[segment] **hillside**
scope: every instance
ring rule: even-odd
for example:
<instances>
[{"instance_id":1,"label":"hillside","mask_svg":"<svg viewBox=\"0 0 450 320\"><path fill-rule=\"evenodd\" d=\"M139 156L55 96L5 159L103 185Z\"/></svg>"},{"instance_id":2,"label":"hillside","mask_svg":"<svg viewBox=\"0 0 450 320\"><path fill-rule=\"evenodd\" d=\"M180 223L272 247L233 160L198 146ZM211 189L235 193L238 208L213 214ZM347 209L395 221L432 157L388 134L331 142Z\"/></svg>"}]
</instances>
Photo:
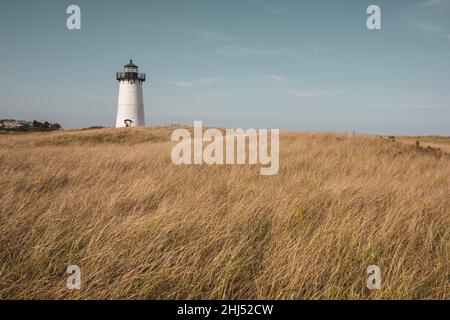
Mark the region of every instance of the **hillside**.
<instances>
[{"instance_id":1,"label":"hillside","mask_svg":"<svg viewBox=\"0 0 450 320\"><path fill-rule=\"evenodd\" d=\"M448 266L450 259L450 155L410 144L376 137L325 133L280 133L280 170L276 176L260 176L258 165L202 166L172 164L170 135L174 127L135 129L111 129L0 135L0 298L62 299L99 298L182 299L339 299L449 299ZM382 289L370 291L366 287L366 268L374 263L382 270ZM69 291L66 287L68 265L79 265L82 272L82 289Z\"/></svg>"}]
</instances>

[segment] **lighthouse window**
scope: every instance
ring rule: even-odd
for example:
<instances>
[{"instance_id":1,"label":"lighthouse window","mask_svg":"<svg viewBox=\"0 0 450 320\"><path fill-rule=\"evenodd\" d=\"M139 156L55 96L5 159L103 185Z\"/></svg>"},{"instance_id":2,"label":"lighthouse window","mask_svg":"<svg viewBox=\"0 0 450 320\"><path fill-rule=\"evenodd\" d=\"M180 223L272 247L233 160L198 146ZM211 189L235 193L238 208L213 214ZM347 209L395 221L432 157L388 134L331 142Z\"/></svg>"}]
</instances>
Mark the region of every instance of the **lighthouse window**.
<instances>
[{"instance_id":1,"label":"lighthouse window","mask_svg":"<svg viewBox=\"0 0 450 320\"><path fill-rule=\"evenodd\" d=\"M137 72L137 68L131 67L129 67L125 69L125 72Z\"/></svg>"}]
</instances>

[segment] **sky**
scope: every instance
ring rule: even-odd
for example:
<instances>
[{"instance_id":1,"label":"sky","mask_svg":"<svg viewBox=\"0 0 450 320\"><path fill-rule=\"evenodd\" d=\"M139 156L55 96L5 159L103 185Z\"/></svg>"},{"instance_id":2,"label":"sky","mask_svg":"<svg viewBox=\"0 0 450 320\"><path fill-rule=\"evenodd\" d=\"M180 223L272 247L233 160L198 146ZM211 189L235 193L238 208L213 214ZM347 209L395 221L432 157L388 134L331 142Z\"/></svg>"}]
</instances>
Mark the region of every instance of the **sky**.
<instances>
[{"instance_id":1,"label":"sky","mask_svg":"<svg viewBox=\"0 0 450 320\"><path fill-rule=\"evenodd\" d=\"M0 7L0 119L5 118L58 122L65 128L114 125L117 105L118 85L115 76L131 58L148 77L144 85L144 100L147 125L192 124L194 120L203 121L205 126L236 128L259 128L304 131L328 131L402 135L450 135L450 0L316 0L312 1L288 0L164 0L159 1L139 0L120 1L110 0L42 0L38 1L2 0ZM66 8L73 3L81 7L81 30L69 30L66 26ZM369 30L366 25L367 7L376 3L381 9L382 30Z\"/></svg>"}]
</instances>

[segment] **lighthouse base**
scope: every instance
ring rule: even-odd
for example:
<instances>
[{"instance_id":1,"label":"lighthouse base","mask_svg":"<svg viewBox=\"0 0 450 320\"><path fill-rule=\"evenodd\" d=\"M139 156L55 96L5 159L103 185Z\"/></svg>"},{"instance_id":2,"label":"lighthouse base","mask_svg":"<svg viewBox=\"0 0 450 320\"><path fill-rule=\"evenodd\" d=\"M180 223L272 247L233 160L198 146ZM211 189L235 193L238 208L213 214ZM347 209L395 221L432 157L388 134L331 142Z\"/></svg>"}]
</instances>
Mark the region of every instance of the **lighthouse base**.
<instances>
[{"instance_id":1,"label":"lighthouse base","mask_svg":"<svg viewBox=\"0 0 450 320\"><path fill-rule=\"evenodd\" d=\"M116 128L127 127L132 127L145 126L144 114L144 110L143 106L135 106L119 105L117 111Z\"/></svg>"}]
</instances>

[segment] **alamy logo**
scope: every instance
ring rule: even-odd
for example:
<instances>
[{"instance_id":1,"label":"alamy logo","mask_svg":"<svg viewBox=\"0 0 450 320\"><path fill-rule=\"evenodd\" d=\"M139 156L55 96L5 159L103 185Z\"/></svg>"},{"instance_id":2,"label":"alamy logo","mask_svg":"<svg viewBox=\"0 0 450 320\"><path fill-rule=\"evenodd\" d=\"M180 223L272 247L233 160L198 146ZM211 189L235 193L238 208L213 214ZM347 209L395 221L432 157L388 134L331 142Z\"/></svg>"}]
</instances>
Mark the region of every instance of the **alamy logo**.
<instances>
[{"instance_id":1,"label":"alamy logo","mask_svg":"<svg viewBox=\"0 0 450 320\"><path fill-rule=\"evenodd\" d=\"M368 289L372 290L376 289L377 290L381 289L381 283L382 279L381 274L381 270L378 266L374 265L370 265L367 269L367 275L368 275L366 284Z\"/></svg>"},{"instance_id":2,"label":"alamy logo","mask_svg":"<svg viewBox=\"0 0 450 320\"><path fill-rule=\"evenodd\" d=\"M66 12L66 13L71 15L66 19L66 25L69 30L80 30L81 28L81 10L79 6L77 5L71 5L67 7Z\"/></svg>"},{"instance_id":3,"label":"alamy logo","mask_svg":"<svg viewBox=\"0 0 450 320\"><path fill-rule=\"evenodd\" d=\"M380 30L381 28L381 8L377 5L370 5L367 9L367 14L371 14L367 19L366 25L369 30Z\"/></svg>"},{"instance_id":4,"label":"alamy logo","mask_svg":"<svg viewBox=\"0 0 450 320\"><path fill-rule=\"evenodd\" d=\"M75 265L70 265L65 272L71 275L67 278L67 282L66 284L68 289L73 290L73 289L77 289L77 290L81 289L81 271L79 267Z\"/></svg>"},{"instance_id":5,"label":"alamy logo","mask_svg":"<svg viewBox=\"0 0 450 320\"><path fill-rule=\"evenodd\" d=\"M177 129L172 133L171 140L179 143L173 147L171 154L172 162L177 165L186 164L216 164L220 165L227 164L246 164L248 159L248 164L260 164L267 167L260 168L261 175L274 175L278 173L279 167L279 129L274 129L270 130L270 155L268 148L268 130L264 129L257 130L253 129L244 130L242 129L226 129L224 138L222 131L218 129L207 129L203 134L202 121L194 121L194 136L192 140L190 131L186 129ZM209 142L204 149L203 146L204 142ZM246 152L248 139L248 158ZM225 159L224 156L224 146L225 148Z\"/></svg>"}]
</instances>

